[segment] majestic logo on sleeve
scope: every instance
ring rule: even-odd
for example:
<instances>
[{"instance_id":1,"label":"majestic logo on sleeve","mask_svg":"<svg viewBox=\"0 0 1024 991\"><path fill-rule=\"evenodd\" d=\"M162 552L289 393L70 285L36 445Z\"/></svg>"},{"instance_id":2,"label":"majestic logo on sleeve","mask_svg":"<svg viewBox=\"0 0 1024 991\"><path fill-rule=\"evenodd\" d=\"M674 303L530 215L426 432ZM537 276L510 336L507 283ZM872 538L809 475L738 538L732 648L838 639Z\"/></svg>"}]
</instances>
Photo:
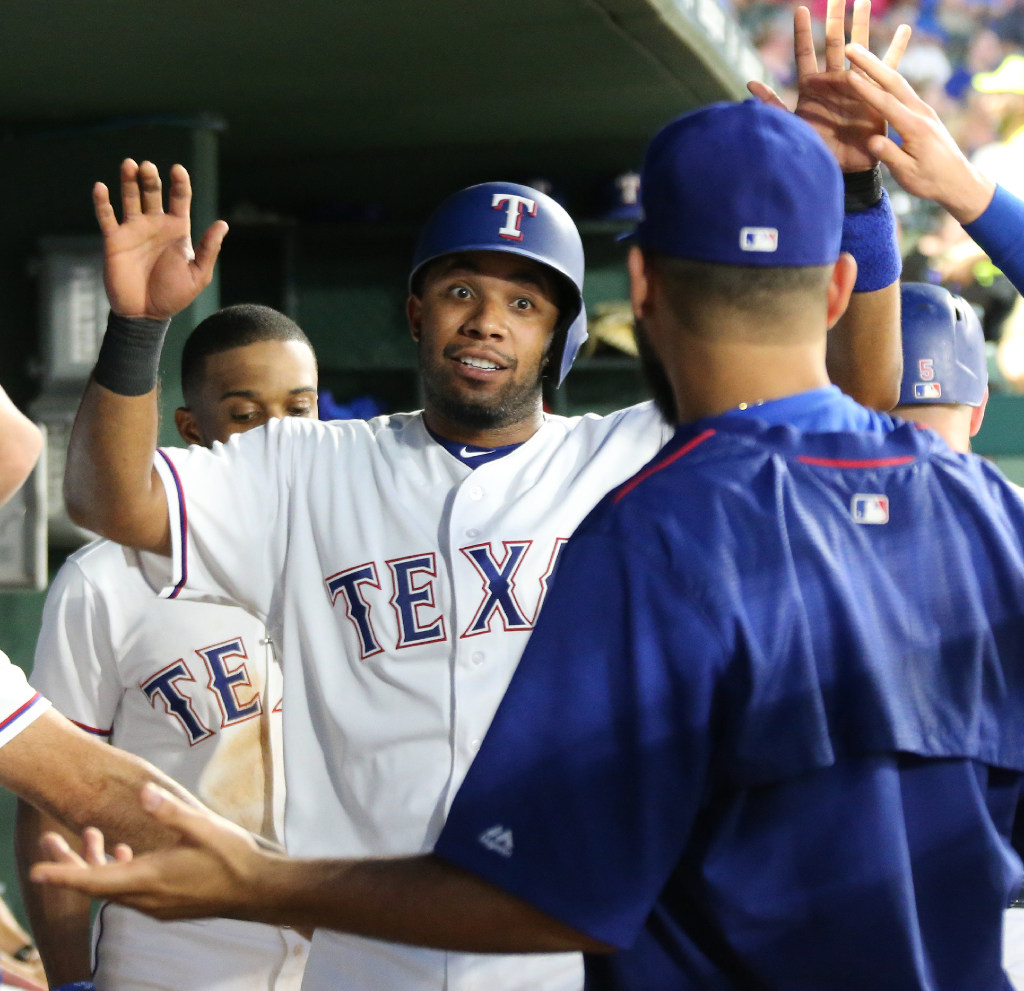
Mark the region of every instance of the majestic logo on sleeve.
<instances>
[{"instance_id":1,"label":"majestic logo on sleeve","mask_svg":"<svg viewBox=\"0 0 1024 991\"><path fill-rule=\"evenodd\" d=\"M523 239L523 233L521 229L522 216L526 215L531 217L537 215L537 204L535 200L525 197L509 193L494 193L492 197L492 209L505 211L505 221L498 233L503 238L519 241Z\"/></svg>"},{"instance_id":2,"label":"majestic logo on sleeve","mask_svg":"<svg viewBox=\"0 0 1024 991\"><path fill-rule=\"evenodd\" d=\"M478 838L478 842L487 849L505 858L510 858L514 851L513 831L499 824L491 827L482 832Z\"/></svg>"},{"instance_id":3,"label":"majestic logo on sleeve","mask_svg":"<svg viewBox=\"0 0 1024 991\"><path fill-rule=\"evenodd\" d=\"M853 496L851 503L851 516L854 522L860 524L872 525L887 524L889 520L889 500L887 496L880 494L872 494L858 493Z\"/></svg>"}]
</instances>

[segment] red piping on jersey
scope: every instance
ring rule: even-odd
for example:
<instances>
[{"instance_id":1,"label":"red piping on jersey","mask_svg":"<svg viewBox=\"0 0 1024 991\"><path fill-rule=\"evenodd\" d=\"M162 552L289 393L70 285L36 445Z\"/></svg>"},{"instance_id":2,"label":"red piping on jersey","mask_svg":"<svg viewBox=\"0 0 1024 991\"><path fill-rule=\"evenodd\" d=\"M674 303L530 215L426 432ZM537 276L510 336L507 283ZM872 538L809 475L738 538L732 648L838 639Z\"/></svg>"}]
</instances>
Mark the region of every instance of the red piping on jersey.
<instances>
[{"instance_id":1,"label":"red piping on jersey","mask_svg":"<svg viewBox=\"0 0 1024 991\"><path fill-rule=\"evenodd\" d=\"M84 731L91 734L99 736L108 736L112 733L110 729L99 729L75 720L71 720L74 724Z\"/></svg>"},{"instance_id":2,"label":"red piping on jersey","mask_svg":"<svg viewBox=\"0 0 1024 991\"><path fill-rule=\"evenodd\" d=\"M859 469L897 466L907 464L916 460L915 456L905 456L876 459L839 459L819 458L803 455L799 455L796 460L802 463L816 466Z\"/></svg>"},{"instance_id":3,"label":"red piping on jersey","mask_svg":"<svg viewBox=\"0 0 1024 991\"><path fill-rule=\"evenodd\" d=\"M37 691L33 696L7 718L0 723L0 730L6 729L11 723L17 719L28 709L41 699L41 694Z\"/></svg>"},{"instance_id":4,"label":"red piping on jersey","mask_svg":"<svg viewBox=\"0 0 1024 991\"><path fill-rule=\"evenodd\" d=\"M709 428L685 444L663 460L649 467L624 484L613 497L613 503L617 503L640 484L652 475L671 464L691 451L700 444L712 437L716 431Z\"/></svg>"},{"instance_id":5,"label":"red piping on jersey","mask_svg":"<svg viewBox=\"0 0 1024 991\"><path fill-rule=\"evenodd\" d=\"M181 578L167 598L171 599L176 598L187 581L187 514L182 486L177 472L172 462L162 450L158 449L157 453L163 458L169 469L173 478L178 498L181 557Z\"/></svg>"}]
</instances>

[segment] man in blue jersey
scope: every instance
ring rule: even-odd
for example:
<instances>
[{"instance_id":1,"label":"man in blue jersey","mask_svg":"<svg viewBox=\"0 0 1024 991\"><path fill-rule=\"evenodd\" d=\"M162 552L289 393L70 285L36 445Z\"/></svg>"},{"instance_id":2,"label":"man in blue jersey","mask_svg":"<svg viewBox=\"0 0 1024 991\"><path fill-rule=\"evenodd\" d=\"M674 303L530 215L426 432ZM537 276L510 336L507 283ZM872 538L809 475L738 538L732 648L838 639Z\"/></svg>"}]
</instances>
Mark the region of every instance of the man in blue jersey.
<instances>
[{"instance_id":1,"label":"man in blue jersey","mask_svg":"<svg viewBox=\"0 0 1024 991\"><path fill-rule=\"evenodd\" d=\"M773 988L843 991L1004 991L999 920L1022 871L1008 841L1024 772L1024 506L994 468L952 451L935 435L861 407L829 384L825 369L826 332L846 307L857 267L840 249L844 184L829 151L804 122L777 109L750 102L707 107L672 122L652 141L641 178L645 215L630 255L633 306L651 359L667 377L677 433L646 468L605 497L572 537L529 645L431 856L371 861L293 860L261 854L239 833L147 787L143 800L186 838L176 851L103 866L99 834L89 833L87 867L54 839L51 852L68 864L36 867L36 875L168 917L212 913L330 927L391 940L482 951L584 950L588 988L644 991Z\"/></svg>"}]
</instances>

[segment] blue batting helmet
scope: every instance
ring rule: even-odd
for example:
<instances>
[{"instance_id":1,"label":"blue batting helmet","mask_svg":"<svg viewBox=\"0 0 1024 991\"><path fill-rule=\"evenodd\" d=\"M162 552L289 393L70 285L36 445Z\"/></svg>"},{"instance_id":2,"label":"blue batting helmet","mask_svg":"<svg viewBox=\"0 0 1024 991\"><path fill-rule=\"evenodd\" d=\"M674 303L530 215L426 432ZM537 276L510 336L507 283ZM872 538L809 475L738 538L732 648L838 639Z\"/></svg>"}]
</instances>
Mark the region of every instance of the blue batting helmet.
<instances>
[{"instance_id":1,"label":"blue batting helmet","mask_svg":"<svg viewBox=\"0 0 1024 991\"><path fill-rule=\"evenodd\" d=\"M944 404L959 404L977 407L984 401L988 380L987 360L984 336L980 321L969 303L939 286L922 283L906 283L901 286L903 367L899 405Z\"/></svg>"},{"instance_id":2,"label":"blue batting helmet","mask_svg":"<svg viewBox=\"0 0 1024 991\"><path fill-rule=\"evenodd\" d=\"M551 197L530 187L512 183L490 182L465 188L444 200L425 224L415 250L410 278L410 291L417 292L416 277L430 261L451 253L478 250L510 252L531 259L554 271L568 290L567 296L572 301L568 312L562 312L559 326L564 332L559 361L558 385L563 381L587 335L586 316L583 300L584 254L579 232L566 210ZM558 356L558 343L553 347L553 356Z\"/></svg>"}]
</instances>

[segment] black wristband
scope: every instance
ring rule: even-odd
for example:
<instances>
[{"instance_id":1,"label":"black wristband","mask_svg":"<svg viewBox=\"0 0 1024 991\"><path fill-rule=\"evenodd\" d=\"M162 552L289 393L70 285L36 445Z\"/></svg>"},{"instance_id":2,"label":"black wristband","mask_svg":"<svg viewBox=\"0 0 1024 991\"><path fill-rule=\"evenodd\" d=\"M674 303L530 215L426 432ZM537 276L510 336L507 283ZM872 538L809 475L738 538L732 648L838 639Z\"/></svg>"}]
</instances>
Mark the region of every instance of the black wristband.
<instances>
[{"instance_id":1,"label":"black wristband","mask_svg":"<svg viewBox=\"0 0 1024 991\"><path fill-rule=\"evenodd\" d=\"M126 396L140 396L152 391L157 385L160 354L170 321L160 321L142 317L122 317L110 310L106 331L92 376L97 383L115 393Z\"/></svg>"},{"instance_id":2,"label":"black wristband","mask_svg":"<svg viewBox=\"0 0 1024 991\"><path fill-rule=\"evenodd\" d=\"M859 212L878 204L882 197L881 165L876 165L872 170L843 174L845 194L845 213L851 213Z\"/></svg>"}]
</instances>

